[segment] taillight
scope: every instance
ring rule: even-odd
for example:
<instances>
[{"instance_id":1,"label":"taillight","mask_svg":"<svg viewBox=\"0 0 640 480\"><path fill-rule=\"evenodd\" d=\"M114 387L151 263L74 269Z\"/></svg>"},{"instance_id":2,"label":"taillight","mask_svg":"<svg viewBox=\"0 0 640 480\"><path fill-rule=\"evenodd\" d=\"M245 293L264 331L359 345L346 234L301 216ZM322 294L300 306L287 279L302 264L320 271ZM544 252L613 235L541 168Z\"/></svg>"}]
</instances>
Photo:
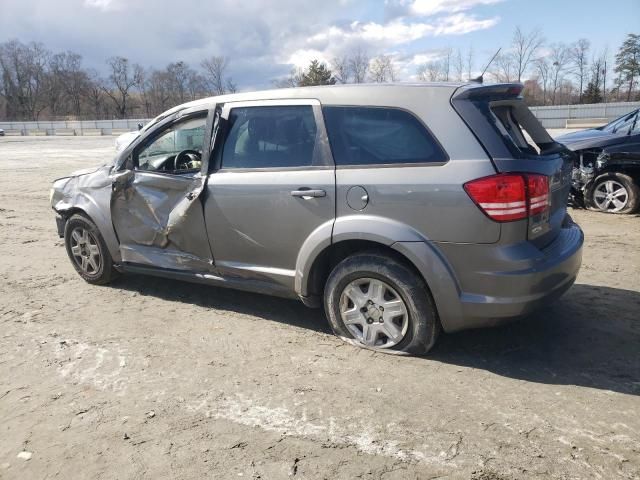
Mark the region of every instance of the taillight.
<instances>
[{"instance_id":1,"label":"taillight","mask_svg":"<svg viewBox=\"0 0 640 480\"><path fill-rule=\"evenodd\" d=\"M526 176L527 182L527 190L529 201L529 215L532 216L542 213L548 209L550 205L549 198L549 180L547 176L530 174Z\"/></svg>"},{"instance_id":2,"label":"taillight","mask_svg":"<svg viewBox=\"0 0 640 480\"><path fill-rule=\"evenodd\" d=\"M537 174L500 174L471 181L464 185L465 190L471 198L487 216L496 221L503 222L519 220L541 213L549 208L549 186L548 177Z\"/></svg>"}]
</instances>

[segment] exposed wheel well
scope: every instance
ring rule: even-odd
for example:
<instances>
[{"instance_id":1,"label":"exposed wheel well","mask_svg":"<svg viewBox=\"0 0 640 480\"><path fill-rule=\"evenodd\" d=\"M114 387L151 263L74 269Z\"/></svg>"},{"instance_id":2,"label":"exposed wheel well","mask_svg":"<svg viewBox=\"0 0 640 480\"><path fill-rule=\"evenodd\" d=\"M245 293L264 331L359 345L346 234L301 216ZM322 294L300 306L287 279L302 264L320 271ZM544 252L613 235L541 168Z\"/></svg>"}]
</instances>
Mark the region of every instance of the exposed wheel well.
<instances>
[{"instance_id":1,"label":"exposed wheel well","mask_svg":"<svg viewBox=\"0 0 640 480\"><path fill-rule=\"evenodd\" d=\"M356 253L367 251L375 251L386 255L402 263L410 268L422 278L426 281L418 270L409 259L389 246L374 241L362 240L346 240L331 245L321 252L314 261L310 270L309 277L309 282L307 290L309 296L314 296L319 297L323 295L326 281L330 273L336 265L349 256Z\"/></svg>"},{"instance_id":2,"label":"exposed wheel well","mask_svg":"<svg viewBox=\"0 0 640 480\"><path fill-rule=\"evenodd\" d=\"M59 212L58 213L61 217L65 219L65 222L72 216L75 214L79 214L84 216L91 220L90 216L83 210L79 208L75 207L70 208L70 209Z\"/></svg>"}]
</instances>

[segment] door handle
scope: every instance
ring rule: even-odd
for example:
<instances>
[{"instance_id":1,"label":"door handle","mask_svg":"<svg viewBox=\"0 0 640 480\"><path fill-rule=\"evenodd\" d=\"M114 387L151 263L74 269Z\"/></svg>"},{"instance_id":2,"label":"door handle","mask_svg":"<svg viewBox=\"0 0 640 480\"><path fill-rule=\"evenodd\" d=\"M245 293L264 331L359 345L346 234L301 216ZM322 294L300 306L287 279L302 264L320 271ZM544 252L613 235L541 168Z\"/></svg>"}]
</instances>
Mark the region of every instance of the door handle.
<instances>
[{"instance_id":1,"label":"door handle","mask_svg":"<svg viewBox=\"0 0 640 480\"><path fill-rule=\"evenodd\" d=\"M300 188L302 189L292 191L291 194L293 197L297 197L305 199L311 198L326 197L326 191L321 189L310 189Z\"/></svg>"}]
</instances>

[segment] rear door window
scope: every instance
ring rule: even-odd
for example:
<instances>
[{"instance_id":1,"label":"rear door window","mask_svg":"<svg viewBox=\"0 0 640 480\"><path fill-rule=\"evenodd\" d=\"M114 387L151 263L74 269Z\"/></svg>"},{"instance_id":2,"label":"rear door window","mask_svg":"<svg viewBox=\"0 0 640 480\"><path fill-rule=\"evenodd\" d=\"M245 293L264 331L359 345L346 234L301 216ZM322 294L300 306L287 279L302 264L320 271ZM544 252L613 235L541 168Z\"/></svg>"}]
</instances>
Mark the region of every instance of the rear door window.
<instances>
[{"instance_id":1,"label":"rear door window","mask_svg":"<svg viewBox=\"0 0 640 480\"><path fill-rule=\"evenodd\" d=\"M425 127L412 113L395 108L373 107L324 106L323 114L336 166L351 165L409 164L446 162L448 157L440 145Z\"/></svg>"},{"instance_id":2,"label":"rear door window","mask_svg":"<svg viewBox=\"0 0 640 480\"><path fill-rule=\"evenodd\" d=\"M312 106L308 105L296 106L264 106L231 108L229 116L229 131L223 147L222 160L222 168L283 168L313 166L317 129Z\"/></svg>"}]
</instances>

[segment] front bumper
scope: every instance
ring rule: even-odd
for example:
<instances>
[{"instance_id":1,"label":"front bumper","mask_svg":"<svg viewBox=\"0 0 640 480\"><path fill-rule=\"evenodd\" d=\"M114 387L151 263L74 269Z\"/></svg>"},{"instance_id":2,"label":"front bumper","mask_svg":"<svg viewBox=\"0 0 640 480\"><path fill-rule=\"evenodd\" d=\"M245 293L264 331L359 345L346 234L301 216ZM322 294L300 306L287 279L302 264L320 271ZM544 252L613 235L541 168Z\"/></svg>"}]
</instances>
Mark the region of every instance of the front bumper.
<instances>
[{"instance_id":1,"label":"front bumper","mask_svg":"<svg viewBox=\"0 0 640 480\"><path fill-rule=\"evenodd\" d=\"M57 232L60 238L64 238L64 230L66 222L64 218L60 215L56 215L55 219L56 223Z\"/></svg>"}]
</instances>

